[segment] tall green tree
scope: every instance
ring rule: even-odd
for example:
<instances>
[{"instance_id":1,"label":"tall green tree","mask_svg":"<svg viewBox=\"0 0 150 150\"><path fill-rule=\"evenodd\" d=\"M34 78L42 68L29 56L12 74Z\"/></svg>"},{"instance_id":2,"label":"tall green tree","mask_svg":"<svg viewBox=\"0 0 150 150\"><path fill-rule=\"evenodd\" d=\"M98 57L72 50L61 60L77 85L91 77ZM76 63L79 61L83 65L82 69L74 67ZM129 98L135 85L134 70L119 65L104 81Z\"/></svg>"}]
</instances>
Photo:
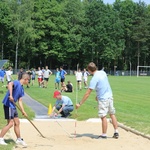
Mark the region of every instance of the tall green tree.
<instances>
[{"instance_id":1,"label":"tall green tree","mask_svg":"<svg viewBox=\"0 0 150 150\"><path fill-rule=\"evenodd\" d=\"M116 61L118 61L118 57L120 56L123 49L124 43L123 36L122 23L120 19L119 20L119 15L113 10L111 5L106 5L100 0L94 0L90 2L89 1L89 5L86 5L85 18L86 16L86 22L85 26L86 30L84 34L85 34L85 44L88 46L85 48L89 50L84 52L88 54L91 61L96 61L97 65L99 65L99 62L103 62L101 66L99 67L106 66L111 67L110 64L116 65Z\"/></svg>"},{"instance_id":2,"label":"tall green tree","mask_svg":"<svg viewBox=\"0 0 150 150\"><path fill-rule=\"evenodd\" d=\"M13 62L16 69L19 67L23 67L28 68L48 65L53 68L63 65L68 67L64 69L75 69L77 64L79 63L82 69L89 61L94 61L98 66L100 68L104 67L115 71L115 65L118 69L127 70L132 63L132 69L136 69L136 65L150 65L150 6L149 6L142 2L135 3L131 0L116 0L114 4L110 5L106 4L101 0L33 0L0 0L0 37L1 59L6 58Z\"/></svg>"},{"instance_id":3,"label":"tall green tree","mask_svg":"<svg viewBox=\"0 0 150 150\"><path fill-rule=\"evenodd\" d=\"M17 70L18 66L18 56L20 56L24 57L26 55L22 55L27 53L24 52L26 51L26 47L24 45L24 49L22 51L21 47L25 44L27 40L31 38L30 36L32 33L32 22L31 22L33 7L33 1L31 0L23 0L19 1L13 0L12 1L8 1L8 5L10 8L10 22L11 26L10 27L12 31L12 32L9 37L11 39L15 49L15 71Z\"/></svg>"},{"instance_id":4,"label":"tall green tree","mask_svg":"<svg viewBox=\"0 0 150 150\"><path fill-rule=\"evenodd\" d=\"M133 33L132 38L135 43L136 50L135 52L137 59L137 63L138 67L140 65L146 65L146 61L145 58L147 58L148 47L147 42L150 36L149 25L149 18L147 6L144 2L139 2L138 4L137 2L136 17L134 18L133 27ZM143 56L143 57L140 56L144 55ZM141 63L140 61L141 59Z\"/></svg>"},{"instance_id":5,"label":"tall green tree","mask_svg":"<svg viewBox=\"0 0 150 150\"><path fill-rule=\"evenodd\" d=\"M67 63L69 69L71 66L75 67L77 63L83 62L81 60L80 62L80 57L82 57L81 41L82 39L82 27L84 14L83 10L83 6L81 5L81 1L79 0L75 0L69 1L71 0L66 0L64 4L64 9L62 13L64 19L67 26L66 30L67 29L63 34L65 34L65 37L63 45L63 54L65 58L65 62Z\"/></svg>"},{"instance_id":6,"label":"tall green tree","mask_svg":"<svg viewBox=\"0 0 150 150\"><path fill-rule=\"evenodd\" d=\"M46 0L42 1L38 0L40 1L35 1L35 5L34 9L35 13L34 18L34 27L36 31L35 49L36 53L38 53L37 57L38 57L40 63L44 58L45 62L43 64L39 63L40 66L45 65L45 63L53 64L52 63L52 62L57 60L58 59L63 60L62 54L61 54L63 38L64 36L61 32L65 30L66 30L64 19L62 17L61 12L62 14L62 9L61 4L56 1L57 0L48 1Z\"/></svg>"},{"instance_id":7,"label":"tall green tree","mask_svg":"<svg viewBox=\"0 0 150 150\"><path fill-rule=\"evenodd\" d=\"M125 46L123 47L122 58L122 66L123 64L122 68L125 69L127 68L125 67L130 65L129 64L133 63L135 61L133 57L134 55L132 48L133 50L133 43L132 38L133 32L132 28L133 30L133 22L135 17L136 5L132 0L127 0L123 1L119 0L116 0L116 1L113 5L114 10L119 13L119 18L120 18L123 24L122 28L124 33Z\"/></svg>"},{"instance_id":8,"label":"tall green tree","mask_svg":"<svg viewBox=\"0 0 150 150\"><path fill-rule=\"evenodd\" d=\"M84 3L85 7L85 20L83 34L84 49L84 53L85 57L86 57L91 61L96 60L98 64L98 59L97 59L103 48L102 44L103 40L103 37L106 32L105 33L105 29L103 25L104 22L103 19L105 15L105 13L106 7L102 1L98 1L94 0L92 1L87 3L87 2Z\"/></svg>"},{"instance_id":9,"label":"tall green tree","mask_svg":"<svg viewBox=\"0 0 150 150\"><path fill-rule=\"evenodd\" d=\"M10 10L6 2L7 1L2 1L4 0L0 1L0 42L1 56L0 54L1 58L1 59L5 59L7 54L6 53L5 51L7 47L7 44L6 44L8 40L8 35L10 34L9 25L10 25L9 20L9 16Z\"/></svg>"},{"instance_id":10,"label":"tall green tree","mask_svg":"<svg viewBox=\"0 0 150 150\"><path fill-rule=\"evenodd\" d=\"M107 5L107 12L105 14L104 19L105 17L104 23L104 27L106 31L105 38L104 36L103 45L104 49L101 54L101 58L102 62L105 62L109 69L110 68L114 68L115 70L116 66L119 70L122 66L120 65L120 61L125 44L123 28L123 24L121 18L120 20L119 16L118 12L117 12L113 10L111 5Z\"/></svg>"}]
</instances>

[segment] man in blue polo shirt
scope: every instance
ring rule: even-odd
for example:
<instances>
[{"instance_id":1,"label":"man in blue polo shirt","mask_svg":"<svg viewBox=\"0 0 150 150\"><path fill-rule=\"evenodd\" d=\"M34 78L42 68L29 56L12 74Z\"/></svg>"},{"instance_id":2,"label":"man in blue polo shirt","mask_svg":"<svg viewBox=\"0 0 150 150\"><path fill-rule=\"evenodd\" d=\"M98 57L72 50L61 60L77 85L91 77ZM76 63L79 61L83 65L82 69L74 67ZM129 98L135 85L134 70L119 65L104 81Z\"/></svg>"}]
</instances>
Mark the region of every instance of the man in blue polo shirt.
<instances>
[{"instance_id":1,"label":"man in blue polo shirt","mask_svg":"<svg viewBox=\"0 0 150 150\"><path fill-rule=\"evenodd\" d=\"M69 116L70 116L70 112L72 112L74 108L73 105L73 104L70 98L66 96L61 95L61 92L57 91L55 91L53 97L57 99L55 104L52 110L52 114L49 116L54 116L52 115L57 116L59 114L63 115L60 117L65 117L65 118ZM57 111L58 112L55 112L55 108Z\"/></svg>"},{"instance_id":2,"label":"man in blue polo shirt","mask_svg":"<svg viewBox=\"0 0 150 150\"><path fill-rule=\"evenodd\" d=\"M15 105L13 104L17 102L19 102L18 103L23 115L26 116L27 116L26 111L25 113L24 108L22 102L22 97L24 96L24 92L23 85L27 85L29 80L30 79L28 74L24 73L26 74L23 74L21 79L20 80L16 80L8 83L8 90L2 102L4 107L4 111L5 119L7 119L7 124L2 130L0 134L0 145L7 145L7 144L4 140L4 136L10 128L14 126L14 130L17 138L16 143L16 144L21 145L23 145L25 147L28 145L22 140L20 133L20 124L18 116L18 113Z\"/></svg>"},{"instance_id":3,"label":"man in blue polo shirt","mask_svg":"<svg viewBox=\"0 0 150 150\"><path fill-rule=\"evenodd\" d=\"M115 109L113 105L113 96L111 88L106 74L103 70L98 71L96 66L92 61L90 64L89 62L87 69L88 67L88 72L93 75L92 79L91 79L89 87L86 92L82 99L79 103L80 104L76 104L76 109L78 109L87 99L92 91L92 90L96 90L96 99L98 102L98 114L102 121L102 134L97 138L102 139L106 139L107 137L107 117L106 119L107 114L109 114L111 119L112 119L112 123L114 128L114 133L113 138L117 138L116 139L119 137L118 128L117 120L115 114Z\"/></svg>"}]
</instances>

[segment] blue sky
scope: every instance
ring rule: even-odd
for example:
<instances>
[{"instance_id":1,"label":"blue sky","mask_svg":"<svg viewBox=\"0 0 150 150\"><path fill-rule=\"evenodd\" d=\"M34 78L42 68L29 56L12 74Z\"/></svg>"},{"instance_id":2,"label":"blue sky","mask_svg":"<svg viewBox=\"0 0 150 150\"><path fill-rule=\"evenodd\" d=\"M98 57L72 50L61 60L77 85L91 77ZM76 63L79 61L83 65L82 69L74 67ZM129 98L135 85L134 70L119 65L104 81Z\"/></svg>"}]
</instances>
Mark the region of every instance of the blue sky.
<instances>
[{"instance_id":1,"label":"blue sky","mask_svg":"<svg viewBox=\"0 0 150 150\"><path fill-rule=\"evenodd\" d=\"M103 0L104 3L108 3L111 4L115 2L115 0ZM150 0L142 0L140 1L144 1L146 4L150 4ZM138 2L139 2L139 0L133 0L131 1Z\"/></svg>"}]
</instances>

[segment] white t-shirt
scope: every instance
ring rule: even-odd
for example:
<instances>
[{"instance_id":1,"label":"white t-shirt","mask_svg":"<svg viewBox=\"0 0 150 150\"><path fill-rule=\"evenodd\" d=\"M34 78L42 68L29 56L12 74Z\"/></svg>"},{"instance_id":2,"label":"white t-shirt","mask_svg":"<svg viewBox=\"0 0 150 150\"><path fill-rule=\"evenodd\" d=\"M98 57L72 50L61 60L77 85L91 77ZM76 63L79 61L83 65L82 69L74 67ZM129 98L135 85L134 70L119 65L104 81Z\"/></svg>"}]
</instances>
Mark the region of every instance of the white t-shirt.
<instances>
[{"instance_id":1,"label":"white t-shirt","mask_svg":"<svg viewBox=\"0 0 150 150\"><path fill-rule=\"evenodd\" d=\"M83 77L84 81L88 81L87 80L89 74L86 70L83 74Z\"/></svg>"},{"instance_id":2,"label":"white t-shirt","mask_svg":"<svg viewBox=\"0 0 150 150\"><path fill-rule=\"evenodd\" d=\"M42 70L39 70L38 73L38 78L42 78L43 74Z\"/></svg>"},{"instance_id":3,"label":"white t-shirt","mask_svg":"<svg viewBox=\"0 0 150 150\"><path fill-rule=\"evenodd\" d=\"M49 77L52 72L48 69L44 71L44 78L49 78Z\"/></svg>"},{"instance_id":4,"label":"white t-shirt","mask_svg":"<svg viewBox=\"0 0 150 150\"><path fill-rule=\"evenodd\" d=\"M11 79L12 72L13 71L10 70L6 71L6 78L8 82L12 80Z\"/></svg>"},{"instance_id":5,"label":"white t-shirt","mask_svg":"<svg viewBox=\"0 0 150 150\"><path fill-rule=\"evenodd\" d=\"M76 80L78 81L82 81L82 72L76 72Z\"/></svg>"}]
</instances>

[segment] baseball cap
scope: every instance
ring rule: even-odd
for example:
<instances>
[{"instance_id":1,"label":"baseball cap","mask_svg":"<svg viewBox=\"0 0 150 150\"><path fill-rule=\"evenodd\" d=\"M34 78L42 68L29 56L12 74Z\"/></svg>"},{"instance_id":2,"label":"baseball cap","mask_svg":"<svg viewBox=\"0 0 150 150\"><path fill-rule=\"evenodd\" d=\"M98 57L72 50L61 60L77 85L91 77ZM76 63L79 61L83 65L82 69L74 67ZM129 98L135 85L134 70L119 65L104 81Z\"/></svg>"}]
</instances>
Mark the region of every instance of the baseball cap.
<instances>
[{"instance_id":1,"label":"baseball cap","mask_svg":"<svg viewBox=\"0 0 150 150\"><path fill-rule=\"evenodd\" d=\"M55 91L53 97L56 98L56 96L61 95L61 92L57 91Z\"/></svg>"}]
</instances>

